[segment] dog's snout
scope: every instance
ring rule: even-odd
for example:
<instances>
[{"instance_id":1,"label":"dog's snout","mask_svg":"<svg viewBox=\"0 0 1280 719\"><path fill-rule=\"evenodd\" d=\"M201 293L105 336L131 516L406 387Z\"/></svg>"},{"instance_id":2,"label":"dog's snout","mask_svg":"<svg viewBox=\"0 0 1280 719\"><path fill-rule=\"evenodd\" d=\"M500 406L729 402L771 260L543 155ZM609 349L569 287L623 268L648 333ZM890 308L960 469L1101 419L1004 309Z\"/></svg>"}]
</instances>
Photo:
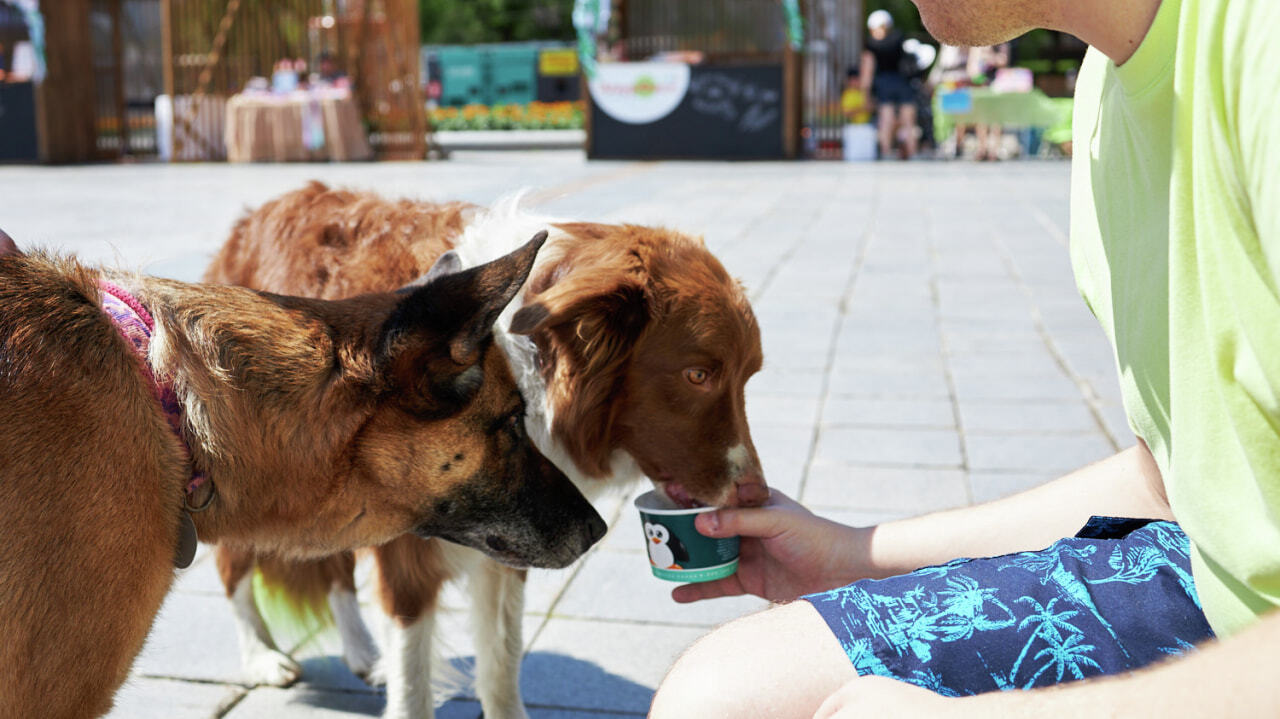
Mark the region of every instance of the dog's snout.
<instances>
[{"instance_id":1,"label":"dog's snout","mask_svg":"<svg viewBox=\"0 0 1280 719\"><path fill-rule=\"evenodd\" d=\"M587 535L584 539L582 551L584 552L597 542L604 537L608 530L608 526L600 516L596 515L589 520L586 525Z\"/></svg>"},{"instance_id":2,"label":"dog's snout","mask_svg":"<svg viewBox=\"0 0 1280 719\"><path fill-rule=\"evenodd\" d=\"M502 553L509 551L509 543L501 537L494 535L490 535L486 537L485 542L488 547L495 552Z\"/></svg>"}]
</instances>

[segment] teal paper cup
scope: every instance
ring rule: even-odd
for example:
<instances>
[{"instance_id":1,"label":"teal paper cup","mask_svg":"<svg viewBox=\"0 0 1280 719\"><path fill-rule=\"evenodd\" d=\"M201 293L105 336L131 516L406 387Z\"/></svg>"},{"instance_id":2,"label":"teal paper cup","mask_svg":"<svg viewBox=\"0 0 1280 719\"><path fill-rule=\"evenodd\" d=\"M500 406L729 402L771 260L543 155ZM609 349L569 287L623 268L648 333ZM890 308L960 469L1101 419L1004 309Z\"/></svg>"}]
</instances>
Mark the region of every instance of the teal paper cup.
<instances>
[{"instance_id":1,"label":"teal paper cup","mask_svg":"<svg viewBox=\"0 0 1280 719\"><path fill-rule=\"evenodd\" d=\"M636 498L635 505L641 515L647 556L654 576L664 580L687 583L705 582L727 577L735 573L738 567L739 537L719 538L706 537L697 531L694 522L698 514L714 511L717 507L681 508L673 503L657 490L652 490Z\"/></svg>"}]
</instances>

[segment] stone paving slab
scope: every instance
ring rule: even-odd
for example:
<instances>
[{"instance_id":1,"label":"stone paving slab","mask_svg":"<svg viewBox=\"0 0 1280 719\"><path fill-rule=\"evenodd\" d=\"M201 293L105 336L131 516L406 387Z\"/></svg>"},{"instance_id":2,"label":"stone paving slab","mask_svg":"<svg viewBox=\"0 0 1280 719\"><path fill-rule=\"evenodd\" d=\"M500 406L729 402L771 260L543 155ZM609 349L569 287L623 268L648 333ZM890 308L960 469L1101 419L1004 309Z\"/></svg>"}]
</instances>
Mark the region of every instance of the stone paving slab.
<instances>
[{"instance_id":1,"label":"stone paving slab","mask_svg":"<svg viewBox=\"0 0 1280 719\"><path fill-rule=\"evenodd\" d=\"M576 152L457 152L445 163L0 167L0 225L23 245L75 252L87 259L195 281L237 217L248 208L312 179L392 195L489 203L522 187L535 210L563 218L660 224L702 237L749 292L762 329L767 358L746 392L754 439L771 484L841 522L869 524L1008 495L1100 458L1134 441L1120 406L1114 358L1074 287L1067 248L1068 166L1064 163L843 163L587 162ZM643 716L655 687L676 655L712 626L766 605L747 597L678 606L668 596L672 585L650 577L630 496L616 496L599 505L615 526L599 547L567 571L532 571L526 588L524 696L535 719ZM375 717L385 700L345 669L333 634L289 638L306 676L290 689L243 686L235 637L210 554L203 549L194 567L179 576L112 717ZM466 671L475 656L466 621L466 593L453 586L444 594L440 643L445 659ZM481 708L466 688L436 711L442 719L476 719ZM382 621L360 564L363 609L376 636Z\"/></svg>"}]
</instances>

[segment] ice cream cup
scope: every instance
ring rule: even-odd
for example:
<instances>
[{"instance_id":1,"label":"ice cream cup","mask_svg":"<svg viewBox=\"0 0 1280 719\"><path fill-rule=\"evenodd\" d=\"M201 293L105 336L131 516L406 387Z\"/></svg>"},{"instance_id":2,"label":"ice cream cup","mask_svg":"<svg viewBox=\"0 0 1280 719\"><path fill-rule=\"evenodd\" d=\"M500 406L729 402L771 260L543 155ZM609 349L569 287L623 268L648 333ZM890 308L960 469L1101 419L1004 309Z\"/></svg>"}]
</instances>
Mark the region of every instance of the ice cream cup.
<instances>
[{"instance_id":1,"label":"ice cream cup","mask_svg":"<svg viewBox=\"0 0 1280 719\"><path fill-rule=\"evenodd\" d=\"M664 580L689 583L711 581L735 574L738 566L739 537L714 538L701 535L693 524L699 514L714 511L717 507L682 508L672 502L662 493L652 489L636 498L635 505L640 513L649 562L654 576Z\"/></svg>"}]
</instances>

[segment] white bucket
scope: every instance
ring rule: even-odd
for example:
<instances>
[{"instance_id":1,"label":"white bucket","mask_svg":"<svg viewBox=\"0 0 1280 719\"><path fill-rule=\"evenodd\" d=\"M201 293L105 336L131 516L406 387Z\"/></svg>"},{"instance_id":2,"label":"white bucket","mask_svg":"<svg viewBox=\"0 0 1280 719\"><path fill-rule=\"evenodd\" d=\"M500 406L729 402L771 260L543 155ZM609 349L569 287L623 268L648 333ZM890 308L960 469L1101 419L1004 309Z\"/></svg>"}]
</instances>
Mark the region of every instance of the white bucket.
<instances>
[{"instance_id":1,"label":"white bucket","mask_svg":"<svg viewBox=\"0 0 1280 719\"><path fill-rule=\"evenodd\" d=\"M875 125L868 124L848 124L844 126L842 135L843 143L843 160L848 161L872 161L876 159L877 135Z\"/></svg>"}]
</instances>

